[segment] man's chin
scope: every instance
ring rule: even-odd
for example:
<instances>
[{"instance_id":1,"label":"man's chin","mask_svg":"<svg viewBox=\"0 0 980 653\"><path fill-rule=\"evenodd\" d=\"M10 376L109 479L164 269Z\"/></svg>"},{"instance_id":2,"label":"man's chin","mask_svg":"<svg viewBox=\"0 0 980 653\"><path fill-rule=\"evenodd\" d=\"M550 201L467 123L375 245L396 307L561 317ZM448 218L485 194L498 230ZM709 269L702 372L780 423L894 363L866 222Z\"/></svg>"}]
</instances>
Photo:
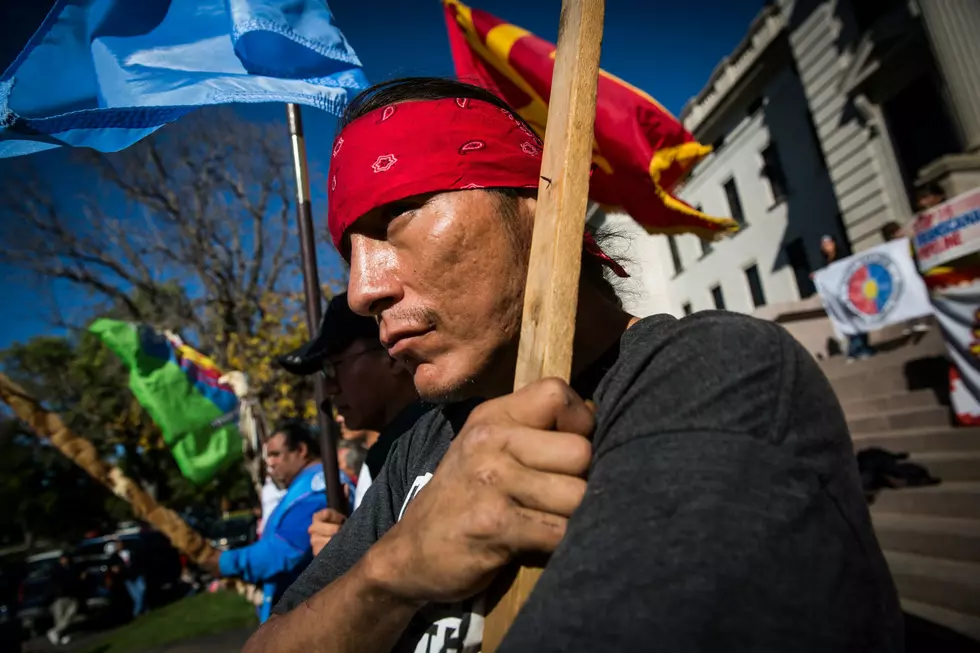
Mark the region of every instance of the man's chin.
<instances>
[{"instance_id":1,"label":"man's chin","mask_svg":"<svg viewBox=\"0 0 980 653\"><path fill-rule=\"evenodd\" d=\"M430 363L423 363L416 368L413 378L419 396L425 401L431 403L450 403L467 399L477 395L475 380L470 376L441 374L437 366Z\"/></svg>"}]
</instances>

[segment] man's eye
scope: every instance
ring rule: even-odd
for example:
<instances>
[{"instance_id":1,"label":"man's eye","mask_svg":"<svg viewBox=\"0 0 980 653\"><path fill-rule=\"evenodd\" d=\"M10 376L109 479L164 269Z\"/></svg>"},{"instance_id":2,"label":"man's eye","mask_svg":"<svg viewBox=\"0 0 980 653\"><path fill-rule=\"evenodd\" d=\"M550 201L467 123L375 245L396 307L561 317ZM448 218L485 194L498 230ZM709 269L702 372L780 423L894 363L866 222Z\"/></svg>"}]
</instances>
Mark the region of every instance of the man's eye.
<instances>
[{"instance_id":1,"label":"man's eye","mask_svg":"<svg viewBox=\"0 0 980 653\"><path fill-rule=\"evenodd\" d=\"M411 212L417 209L419 205L405 202L395 202L386 206L384 210L384 216L389 221L393 220L401 216Z\"/></svg>"}]
</instances>

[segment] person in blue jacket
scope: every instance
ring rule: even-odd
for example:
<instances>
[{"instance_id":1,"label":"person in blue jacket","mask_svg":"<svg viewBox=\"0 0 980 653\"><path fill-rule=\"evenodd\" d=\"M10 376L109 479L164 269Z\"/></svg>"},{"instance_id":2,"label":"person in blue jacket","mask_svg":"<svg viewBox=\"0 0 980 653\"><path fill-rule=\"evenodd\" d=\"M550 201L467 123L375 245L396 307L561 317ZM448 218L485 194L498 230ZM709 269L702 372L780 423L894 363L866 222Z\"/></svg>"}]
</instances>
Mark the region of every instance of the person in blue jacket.
<instances>
[{"instance_id":1,"label":"person in blue jacket","mask_svg":"<svg viewBox=\"0 0 980 653\"><path fill-rule=\"evenodd\" d=\"M203 566L211 572L224 577L235 577L260 586L263 592L263 601L258 611L261 623L268 619L272 607L313 558L308 531L316 512L327 508L324 475L317 436L308 425L300 421L289 421L280 425L266 444L266 461L269 474L279 486L288 488L286 494L268 517L259 540L250 546L218 553ZM353 496L353 482L341 471L341 480L348 489L349 496Z\"/></svg>"}]
</instances>

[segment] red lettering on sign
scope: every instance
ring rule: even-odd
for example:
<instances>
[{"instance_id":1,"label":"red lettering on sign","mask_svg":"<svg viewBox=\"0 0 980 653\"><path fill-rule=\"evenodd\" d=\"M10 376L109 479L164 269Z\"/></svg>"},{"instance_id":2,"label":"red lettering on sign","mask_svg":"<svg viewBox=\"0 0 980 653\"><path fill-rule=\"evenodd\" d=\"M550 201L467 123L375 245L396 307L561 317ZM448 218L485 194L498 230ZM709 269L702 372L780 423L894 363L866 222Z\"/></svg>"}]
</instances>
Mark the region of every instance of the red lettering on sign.
<instances>
[{"instance_id":1,"label":"red lettering on sign","mask_svg":"<svg viewBox=\"0 0 980 653\"><path fill-rule=\"evenodd\" d=\"M943 240L943 244L944 248L949 248L961 245L962 243L962 232L956 232L949 235L945 236Z\"/></svg>"}]
</instances>

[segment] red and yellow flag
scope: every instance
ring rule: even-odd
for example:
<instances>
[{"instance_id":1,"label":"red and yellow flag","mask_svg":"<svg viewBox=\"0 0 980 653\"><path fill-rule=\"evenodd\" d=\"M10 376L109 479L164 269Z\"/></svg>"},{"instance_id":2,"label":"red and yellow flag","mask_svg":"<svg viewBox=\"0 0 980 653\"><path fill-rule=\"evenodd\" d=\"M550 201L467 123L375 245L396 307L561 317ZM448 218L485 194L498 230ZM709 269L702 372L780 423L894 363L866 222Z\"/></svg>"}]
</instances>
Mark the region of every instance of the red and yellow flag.
<instances>
[{"instance_id":1,"label":"red and yellow flag","mask_svg":"<svg viewBox=\"0 0 980 653\"><path fill-rule=\"evenodd\" d=\"M603 205L621 207L651 233L692 233L704 239L739 227L733 219L708 216L671 195L670 191L711 148L695 141L678 120L647 93L604 71L600 71L593 148L594 169L590 187L590 198ZM443 0L451 50L459 80L487 88L507 101L544 138L556 47L523 29L455 0Z\"/></svg>"}]
</instances>

